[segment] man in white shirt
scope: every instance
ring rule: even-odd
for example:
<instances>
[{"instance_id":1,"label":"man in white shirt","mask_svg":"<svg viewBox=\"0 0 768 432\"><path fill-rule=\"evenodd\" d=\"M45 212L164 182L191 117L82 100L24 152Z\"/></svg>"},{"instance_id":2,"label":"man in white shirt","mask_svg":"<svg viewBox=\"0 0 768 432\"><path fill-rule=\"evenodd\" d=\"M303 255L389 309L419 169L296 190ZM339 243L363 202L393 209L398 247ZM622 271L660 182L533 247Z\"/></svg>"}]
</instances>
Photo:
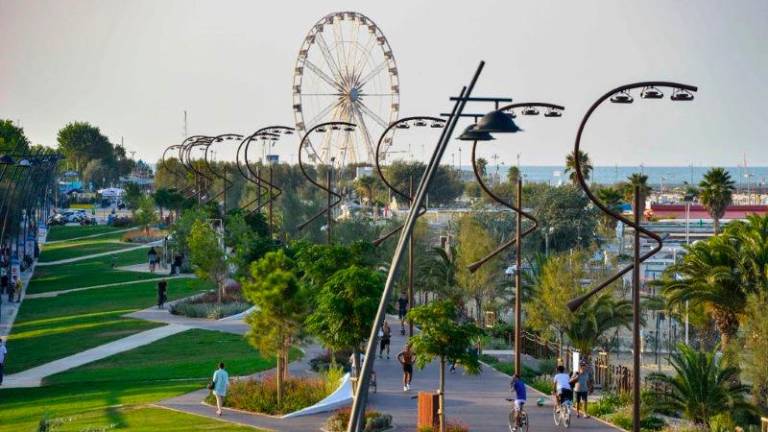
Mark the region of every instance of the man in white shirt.
<instances>
[{"instance_id":1,"label":"man in white shirt","mask_svg":"<svg viewBox=\"0 0 768 432\"><path fill-rule=\"evenodd\" d=\"M6 347L3 339L0 339L0 385L2 385L3 379L4 366L5 358L7 353L7 349Z\"/></svg>"},{"instance_id":2,"label":"man in white shirt","mask_svg":"<svg viewBox=\"0 0 768 432\"><path fill-rule=\"evenodd\" d=\"M570 377L565 371L565 367L561 365L557 367L557 374L553 377L554 389L553 394L556 394L558 406L566 401L572 401L572 395L573 397L572 389L570 383Z\"/></svg>"}]
</instances>

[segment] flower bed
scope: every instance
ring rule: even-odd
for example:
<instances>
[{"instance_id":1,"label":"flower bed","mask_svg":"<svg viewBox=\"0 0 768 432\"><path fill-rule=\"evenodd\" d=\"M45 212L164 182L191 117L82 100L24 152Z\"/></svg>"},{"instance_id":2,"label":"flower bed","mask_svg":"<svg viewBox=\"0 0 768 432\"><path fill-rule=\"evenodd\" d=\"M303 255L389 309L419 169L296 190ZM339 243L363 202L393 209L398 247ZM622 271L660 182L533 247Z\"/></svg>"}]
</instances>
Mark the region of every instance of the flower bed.
<instances>
[{"instance_id":1,"label":"flower bed","mask_svg":"<svg viewBox=\"0 0 768 432\"><path fill-rule=\"evenodd\" d=\"M240 292L228 292L222 296L222 303L218 303L217 292L211 291L199 296L178 302L174 304L170 307L170 312L175 315L180 315L192 318L197 318L218 319L243 312L250 308L252 305L244 300Z\"/></svg>"},{"instance_id":2,"label":"flower bed","mask_svg":"<svg viewBox=\"0 0 768 432\"><path fill-rule=\"evenodd\" d=\"M364 432L379 432L387 430L392 427L392 416L371 410L366 410ZM351 415L351 407L336 411L326 422L325 429L328 432L345 432Z\"/></svg>"},{"instance_id":3,"label":"flower bed","mask_svg":"<svg viewBox=\"0 0 768 432\"><path fill-rule=\"evenodd\" d=\"M164 239L167 234L167 232L154 229L150 229L149 233L148 233L141 229L129 231L124 234L121 239L123 242L127 242L141 244L149 243L157 241Z\"/></svg>"}]
</instances>

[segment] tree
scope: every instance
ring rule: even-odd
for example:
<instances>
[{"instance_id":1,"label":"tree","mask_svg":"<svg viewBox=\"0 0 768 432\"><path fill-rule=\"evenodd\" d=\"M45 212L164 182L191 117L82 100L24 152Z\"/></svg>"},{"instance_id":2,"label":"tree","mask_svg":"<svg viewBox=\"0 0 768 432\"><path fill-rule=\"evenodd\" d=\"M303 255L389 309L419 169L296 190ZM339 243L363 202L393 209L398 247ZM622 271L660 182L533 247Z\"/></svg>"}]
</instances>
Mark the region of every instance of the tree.
<instances>
[{"instance_id":1,"label":"tree","mask_svg":"<svg viewBox=\"0 0 768 432\"><path fill-rule=\"evenodd\" d=\"M590 179L593 168L588 153L578 150L578 160L585 180L587 181ZM569 178L574 185L578 185L578 181L576 171L576 158L574 157L575 153L571 152L566 156L566 160L564 173L569 174Z\"/></svg>"},{"instance_id":2,"label":"tree","mask_svg":"<svg viewBox=\"0 0 768 432\"><path fill-rule=\"evenodd\" d=\"M374 201L374 191L379 183L379 179L373 175L365 175L363 176L359 176L355 181L355 185L360 196L366 198L368 205L372 205Z\"/></svg>"},{"instance_id":3,"label":"tree","mask_svg":"<svg viewBox=\"0 0 768 432\"><path fill-rule=\"evenodd\" d=\"M68 124L59 130L57 139L59 146L59 151L63 153L67 160L78 170L83 169L87 165L88 161L95 159L101 159L108 165L112 166L116 161L113 145L109 142L108 138L102 135L98 127L93 126L86 122L74 122Z\"/></svg>"},{"instance_id":4,"label":"tree","mask_svg":"<svg viewBox=\"0 0 768 432\"><path fill-rule=\"evenodd\" d=\"M458 285L457 276L458 271L457 254L456 247L450 247L449 251L441 247L433 247L425 253L416 255L416 285L426 292L430 292L438 294L443 299L450 299L457 302L461 299L462 294Z\"/></svg>"},{"instance_id":5,"label":"tree","mask_svg":"<svg viewBox=\"0 0 768 432\"><path fill-rule=\"evenodd\" d=\"M408 312L407 319L419 327L421 331L410 339L410 343L413 349L418 367L423 368L436 357L440 360L440 382L439 386L440 414L440 431L446 431L445 416L445 367L447 361L460 363L467 373L475 374L479 372L480 366L478 356L469 350L483 333L481 329L469 322L459 322L459 311L455 303L449 300L439 300L426 305L415 307Z\"/></svg>"},{"instance_id":6,"label":"tree","mask_svg":"<svg viewBox=\"0 0 768 432\"><path fill-rule=\"evenodd\" d=\"M123 197L123 200L128 208L130 208L134 213L137 208L138 210L139 203L143 195L144 195L141 189L137 184L133 183L129 183L125 185L125 193Z\"/></svg>"},{"instance_id":7,"label":"tree","mask_svg":"<svg viewBox=\"0 0 768 432\"><path fill-rule=\"evenodd\" d=\"M679 306L689 302L695 306L699 305L711 314L720 334L722 348L726 350L730 348L731 338L738 332L739 318L745 311L747 296L738 271L738 253L733 244L726 237L716 236L685 247L686 252L681 261L667 268L663 278L656 283L660 285L670 307Z\"/></svg>"},{"instance_id":8,"label":"tree","mask_svg":"<svg viewBox=\"0 0 768 432\"><path fill-rule=\"evenodd\" d=\"M157 217L155 210L154 200L149 196L145 195L140 198L138 205L138 208L135 213L134 219L137 224L142 227L147 235L149 234L150 225L157 222Z\"/></svg>"},{"instance_id":9,"label":"tree","mask_svg":"<svg viewBox=\"0 0 768 432\"><path fill-rule=\"evenodd\" d=\"M617 213L621 213L621 206L623 202L623 193L615 187L608 186L602 187L596 190L596 195L599 200L611 210ZM601 212L601 216L604 225L612 229L615 229L618 221L611 217Z\"/></svg>"},{"instance_id":10,"label":"tree","mask_svg":"<svg viewBox=\"0 0 768 432\"><path fill-rule=\"evenodd\" d=\"M754 214L748 216L746 221L735 221L728 224L724 231L724 235L729 238L730 242L738 253L739 271L745 291L753 293L768 293L768 215L764 216Z\"/></svg>"},{"instance_id":11,"label":"tree","mask_svg":"<svg viewBox=\"0 0 768 432\"><path fill-rule=\"evenodd\" d=\"M299 282L297 264L282 250L267 253L263 258L252 263L250 269L251 276L243 285L243 293L257 308L244 319L250 328L246 336L247 340L263 354L276 357L277 365L276 381L278 406L282 405L282 394L283 384L287 376L287 367L289 351L292 344L301 340L303 333L303 326L309 307L307 287Z\"/></svg>"},{"instance_id":12,"label":"tree","mask_svg":"<svg viewBox=\"0 0 768 432\"><path fill-rule=\"evenodd\" d=\"M487 167L488 163L486 159L481 157L476 160L476 165L481 178L485 179L487 176Z\"/></svg>"},{"instance_id":13,"label":"tree","mask_svg":"<svg viewBox=\"0 0 768 432\"><path fill-rule=\"evenodd\" d=\"M159 209L160 213L160 218L163 219L163 210L172 208L173 204L173 193L170 189L164 188L158 188L153 195L153 198L155 203Z\"/></svg>"},{"instance_id":14,"label":"tree","mask_svg":"<svg viewBox=\"0 0 768 432\"><path fill-rule=\"evenodd\" d=\"M461 288L474 303L477 322L483 323L483 309L485 302L495 298L501 286L498 279L502 273L500 260L494 259L487 262L472 274L466 267L491 253L496 246L492 238L476 218L471 215L465 215L459 219L458 224L456 262L458 266L457 279Z\"/></svg>"},{"instance_id":15,"label":"tree","mask_svg":"<svg viewBox=\"0 0 768 432\"><path fill-rule=\"evenodd\" d=\"M515 166L511 166L508 171L507 174L507 182L511 184L517 184L518 181L521 177L521 175L519 167Z\"/></svg>"},{"instance_id":16,"label":"tree","mask_svg":"<svg viewBox=\"0 0 768 432\"><path fill-rule=\"evenodd\" d=\"M352 264L351 267L337 271L328 280L317 295L316 304L307 320L307 327L309 331L320 339L325 346L335 351L348 349L352 351L357 375L360 376L360 353L364 342L368 339L373 321L377 311L383 289L383 277L379 272Z\"/></svg>"},{"instance_id":17,"label":"tree","mask_svg":"<svg viewBox=\"0 0 768 432\"><path fill-rule=\"evenodd\" d=\"M603 293L594 297L583 304L574 314L569 324L565 329L565 333L575 348L585 356L589 356L594 348L608 331L621 327L626 327L629 331L633 316L632 304L629 300L615 299L611 293Z\"/></svg>"},{"instance_id":18,"label":"tree","mask_svg":"<svg viewBox=\"0 0 768 432\"><path fill-rule=\"evenodd\" d=\"M742 324L743 329L741 358L746 378L752 383L752 390L753 400L756 406L761 408L762 415L768 415L768 368L765 361L768 357L768 315L766 311L768 307L768 293L750 295Z\"/></svg>"},{"instance_id":19,"label":"tree","mask_svg":"<svg viewBox=\"0 0 768 432\"><path fill-rule=\"evenodd\" d=\"M672 354L670 360L676 373L674 377L659 373L650 374L651 379L668 385L672 392L659 395L658 402L662 407L679 412L687 419L700 426L707 425L710 419L717 414L730 412L736 409L749 408L743 399L743 394L748 388L737 383L738 369L733 366L728 366L717 360L716 349L710 352L699 352L684 344L679 344L677 352Z\"/></svg>"},{"instance_id":20,"label":"tree","mask_svg":"<svg viewBox=\"0 0 768 432\"><path fill-rule=\"evenodd\" d=\"M449 167L443 166L439 166L427 192L429 197L430 204L448 204L452 202L463 194L463 185L458 171ZM384 173L392 185L399 190L406 192L409 190L410 179L413 178L414 189L416 188L426 168L425 164L421 162L409 162L397 161L384 168Z\"/></svg>"},{"instance_id":21,"label":"tree","mask_svg":"<svg viewBox=\"0 0 768 432\"><path fill-rule=\"evenodd\" d=\"M176 241L179 251L184 255L188 255L190 251L190 246L189 241L192 228L196 222L200 221L204 222L208 220L208 215L200 209L195 208L191 208L182 212L181 216L177 219L172 228L172 238Z\"/></svg>"},{"instance_id":22,"label":"tree","mask_svg":"<svg viewBox=\"0 0 768 432\"><path fill-rule=\"evenodd\" d=\"M92 186L96 190L106 187L111 181L115 180L115 177L113 169L105 164L101 159L93 159L88 161L82 173L82 176L84 184Z\"/></svg>"},{"instance_id":23,"label":"tree","mask_svg":"<svg viewBox=\"0 0 768 432\"><path fill-rule=\"evenodd\" d=\"M224 286L223 282L228 277L228 269L226 257L223 247L219 240L219 236L209 222L204 220L196 220L192 226L189 237L190 258L196 275L202 279L207 279L214 283L217 289L217 302L221 305Z\"/></svg>"},{"instance_id":24,"label":"tree","mask_svg":"<svg viewBox=\"0 0 768 432\"><path fill-rule=\"evenodd\" d=\"M564 185L557 187L548 187L538 194L534 203L527 199L523 201L524 207L534 207L534 215L539 221L540 228L532 233L526 240L527 247L533 248L533 252L541 252L545 250L546 239L544 233L548 234L549 252L559 252L590 245L594 239L598 218L596 210L590 206L590 201L578 188L571 185Z\"/></svg>"},{"instance_id":25,"label":"tree","mask_svg":"<svg viewBox=\"0 0 768 432\"><path fill-rule=\"evenodd\" d=\"M635 186L639 186L639 200L641 208L640 214L642 219L643 212L646 207L646 201L649 194L651 193L652 189L647 183L648 179L647 175L639 173L633 173L627 178L629 182L625 184L624 195L625 199L632 204L633 212L634 210L634 190Z\"/></svg>"},{"instance_id":26,"label":"tree","mask_svg":"<svg viewBox=\"0 0 768 432\"><path fill-rule=\"evenodd\" d=\"M30 143L24 132L23 128L17 126L10 120L4 119L0 119L0 154L17 153L27 153L29 149Z\"/></svg>"},{"instance_id":27,"label":"tree","mask_svg":"<svg viewBox=\"0 0 768 432\"><path fill-rule=\"evenodd\" d=\"M723 216L727 208L732 202L732 196L735 186L730 174L724 168L710 168L704 175L702 180L699 184L700 191L699 194L700 200L712 218L714 223L714 231L716 235L720 230L720 220Z\"/></svg>"}]
</instances>

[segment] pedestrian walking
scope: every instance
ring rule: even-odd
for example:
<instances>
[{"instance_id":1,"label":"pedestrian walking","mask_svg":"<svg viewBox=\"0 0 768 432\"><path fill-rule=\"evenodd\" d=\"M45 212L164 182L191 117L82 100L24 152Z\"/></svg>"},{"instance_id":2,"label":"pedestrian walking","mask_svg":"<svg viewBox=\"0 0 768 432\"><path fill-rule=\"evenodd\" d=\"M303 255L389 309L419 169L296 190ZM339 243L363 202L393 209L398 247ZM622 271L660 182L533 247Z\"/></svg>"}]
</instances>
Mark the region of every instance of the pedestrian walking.
<instances>
[{"instance_id":1,"label":"pedestrian walking","mask_svg":"<svg viewBox=\"0 0 768 432\"><path fill-rule=\"evenodd\" d=\"M405 335L405 328L404 324L406 315L408 310L409 301L404 292L401 292L400 296L398 300L398 315L401 325L401 335Z\"/></svg>"},{"instance_id":2,"label":"pedestrian walking","mask_svg":"<svg viewBox=\"0 0 768 432\"><path fill-rule=\"evenodd\" d=\"M3 266L4 267L0 267L0 300L2 300L2 295L7 293L8 292L9 284L9 280L6 268Z\"/></svg>"},{"instance_id":3,"label":"pedestrian walking","mask_svg":"<svg viewBox=\"0 0 768 432\"><path fill-rule=\"evenodd\" d=\"M386 355L388 360L390 357L391 331L391 329L389 325L385 320L379 333L380 339L380 347L379 358L382 358L385 350L386 350Z\"/></svg>"},{"instance_id":4,"label":"pedestrian walking","mask_svg":"<svg viewBox=\"0 0 768 432\"><path fill-rule=\"evenodd\" d=\"M576 399L576 411L577 417L580 417L580 411L586 419L590 417L587 412L588 396L590 390L590 386L592 378L591 370L585 360L580 363L579 369L572 376L571 381L575 383L574 388ZM583 410L581 409L583 401Z\"/></svg>"},{"instance_id":5,"label":"pedestrian walking","mask_svg":"<svg viewBox=\"0 0 768 432\"><path fill-rule=\"evenodd\" d=\"M157 252L154 247L151 247L148 252L148 258L149 268L150 272L154 273L155 271L158 258L158 256Z\"/></svg>"},{"instance_id":6,"label":"pedestrian walking","mask_svg":"<svg viewBox=\"0 0 768 432\"><path fill-rule=\"evenodd\" d=\"M164 304L167 300L167 279L163 279L157 283L157 291L158 309L164 309Z\"/></svg>"},{"instance_id":7,"label":"pedestrian walking","mask_svg":"<svg viewBox=\"0 0 768 432\"><path fill-rule=\"evenodd\" d=\"M410 344L406 344L404 350L397 354L397 359L401 364L403 371L403 391L406 392L410 390L411 380L412 382L414 357L413 355Z\"/></svg>"},{"instance_id":8,"label":"pedestrian walking","mask_svg":"<svg viewBox=\"0 0 768 432\"><path fill-rule=\"evenodd\" d=\"M223 362L220 362L217 369L214 373L211 381L208 387L212 392L216 399L217 408L216 413L218 416L222 416L222 407L227 391L229 382L229 378Z\"/></svg>"},{"instance_id":9,"label":"pedestrian walking","mask_svg":"<svg viewBox=\"0 0 768 432\"><path fill-rule=\"evenodd\" d=\"M0 385L2 385L4 372L4 368L5 358L7 353L7 349L4 341L1 337L0 339Z\"/></svg>"},{"instance_id":10,"label":"pedestrian walking","mask_svg":"<svg viewBox=\"0 0 768 432\"><path fill-rule=\"evenodd\" d=\"M20 278L16 278L14 289L16 297L16 302L20 304L23 287L22 282Z\"/></svg>"},{"instance_id":11,"label":"pedestrian walking","mask_svg":"<svg viewBox=\"0 0 768 432\"><path fill-rule=\"evenodd\" d=\"M13 276L11 282L7 288L8 298L8 302L13 304L14 300L14 293L16 285L16 278L17 277Z\"/></svg>"}]
</instances>

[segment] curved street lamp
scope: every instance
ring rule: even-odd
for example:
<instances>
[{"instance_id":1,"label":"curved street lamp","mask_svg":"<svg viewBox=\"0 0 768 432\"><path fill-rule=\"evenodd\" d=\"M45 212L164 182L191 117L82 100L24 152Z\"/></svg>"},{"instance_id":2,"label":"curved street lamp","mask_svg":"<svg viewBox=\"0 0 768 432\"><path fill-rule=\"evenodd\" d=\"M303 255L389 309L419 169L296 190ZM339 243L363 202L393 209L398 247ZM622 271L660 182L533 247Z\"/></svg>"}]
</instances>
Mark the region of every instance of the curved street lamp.
<instances>
[{"instance_id":1,"label":"curved street lamp","mask_svg":"<svg viewBox=\"0 0 768 432\"><path fill-rule=\"evenodd\" d=\"M588 292L569 301L567 306L573 313L587 300L632 270L633 338L633 380L632 384L633 404L633 432L640 432L640 272L640 264L661 250L663 243L662 237L652 231L642 227L640 222L643 214L640 204L640 194L639 185L635 185L634 192L633 207L634 221L612 210L600 201L590 189L585 179L579 157L574 157L576 177L580 186L591 202L603 212L612 218L634 228L634 256L633 263L621 269L615 274ZM665 81L646 81L620 86L606 93L595 101L585 114L578 129L574 147L574 156L579 154L582 135L587 122L598 107L607 100L619 104L631 104L634 100L630 93L631 90L642 88L640 96L644 99L660 99L664 96L659 88L672 88L671 101L690 101L694 99L693 93L697 91L697 87L680 83ZM657 244L646 254L640 254L640 235L644 235L654 240Z\"/></svg>"},{"instance_id":2,"label":"curved street lamp","mask_svg":"<svg viewBox=\"0 0 768 432\"><path fill-rule=\"evenodd\" d=\"M400 119L392 123L384 130L379 139L375 151L375 165L377 173L385 185L393 192L401 197L409 203L409 207L413 205L413 178L411 177L409 183L409 189L408 193L400 190L393 186L386 178L381 168L380 162L381 148L388 133L394 129L408 129L411 127L415 127L419 128L428 127L436 129L442 129L445 124L445 120L436 117L426 116L413 116ZM414 294L413 290L414 274L414 236L410 235L408 241L408 271L407 296L410 308L414 306ZM373 241L373 245L377 246L403 228L404 224L401 225ZM415 218L418 218L426 212L426 207L421 205ZM413 335L413 323L409 321L409 337Z\"/></svg>"},{"instance_id":3,"label":"curved street lamp","mask_svg":"<svg viewBox=\"0 0 768 432\"><path fill-rule=\"evenodd\" d=\"M521 246L522 238L536 230L538 226L538 220L531 214L523 210L522 199L522 179L518 177L516 187L516 204L513 205L493 192L484 182L476 162L476 151L478 141L488 141L494 139L491 133L516 133L522 130L512 121L516 116L513 109L522 108L521 115L534 116L539 114L538 108L547 108L546 117L561 117L564 106L542 102L524 102L509 104L486 114L474 125L470 125L458 139L472 142L471 160L474 174L478 183L482 190L498 203L512 210L517 214L515 236L498 247L486 256L468 266L469 271L474 274L481 266L509 247L515 245L515 351L515 373L521 373L522 345L522 250ZM524 232L522 228L522 221L523 217L533 222Z\"/></svg>"},{"instance_id":4,"label":"curved street lamp","mask_svg":"<svg viewBox=\"0 0 768 432\"><path fill-rule=\"evenodd\" d=\"M271 163L269 165L269 178L265 179L260 176L258 171L254 172L252 165L248 159L248 152L251 142L257 139L261 139L266 143L268 140L272 146L279 140L282 135L292 135L294 132L294 128L280 125L264 127L258 130L243 140L238 148L236 159L238 162L238 168L246 180L250 181L257 186L257 198L246 204L243 208L250 206L254 201L258 201L258 206L251 211L260 211L264 205L268 205L268 223L270 235L273 229L273 201L282 194L282 190L273 181L273 167ZM240 151L244 144L243 155L245 169L252 175L250 176L246 175L240 164L239 159ZM261 188L266 187L266 203L261 203Z\"/></svg>"},{"instance_id":5,"label":"curved street lamp","mask_svg":"<svg viewBox=\"0 0 768 432\"><path fill-rule=\"evenodd\" d=\"M195 176L195 187L193 190L193 196L195 196L199 204L201 204L204 198L203 194L208 185L212 184L213 179L194 166L192 155L192 151L198 147L207 147L215 137L201 136L196 139L191 141L184 147L180 151L183 158L183 165ZM207 197L205 199L207 202Z\"/></svg>"},{"instance_id":6,"label":"curved street lamp","mask_svg":"<svg viewBox=\"0 0 768 432\"><path fill-rule=\"evenodd\" d=\"M342 200L342 196L332 190L332 166L334 159L332 158L326 174L326 184L325 186L312 179L307 173L302 161L302 150L309 137L312 132L325 133L332 131L342 130L345 132L353 132L357 126L353 123L338 121L331 121L318 124L311 128L305 133L300 142L298 152L298 158L299 166L304 176L315 186L327 192L327 207L323 209L308 220L298 226L297 229L301 230L306 226L327 212L327 240L328 244L332 243L331 227L332 221L332 208L339 204ZM332 203L332 197L336 198Z\"/></svg>"},{"instance_id":7,"label":"curved street lamp","mask_svg":"<svg viewBox=\"0 0 768 432\"><path fill-rule=\"evenodd\" d=\"M226 133L215 136L205 147L204 152L204 163L209 172L215 177L223 181L223 190L209 199L208 201L217 200L219 196L223 196L223 212L226 216L227 209L226 192L231 188L232 182L227 178L226 165L225 166L225 170L223 174L216 171L210 163L208 156L210 148L213 144L226 141L230 141L236 139L241 140L243 135L231 133Z\"/></svg>"}]
</instances>

